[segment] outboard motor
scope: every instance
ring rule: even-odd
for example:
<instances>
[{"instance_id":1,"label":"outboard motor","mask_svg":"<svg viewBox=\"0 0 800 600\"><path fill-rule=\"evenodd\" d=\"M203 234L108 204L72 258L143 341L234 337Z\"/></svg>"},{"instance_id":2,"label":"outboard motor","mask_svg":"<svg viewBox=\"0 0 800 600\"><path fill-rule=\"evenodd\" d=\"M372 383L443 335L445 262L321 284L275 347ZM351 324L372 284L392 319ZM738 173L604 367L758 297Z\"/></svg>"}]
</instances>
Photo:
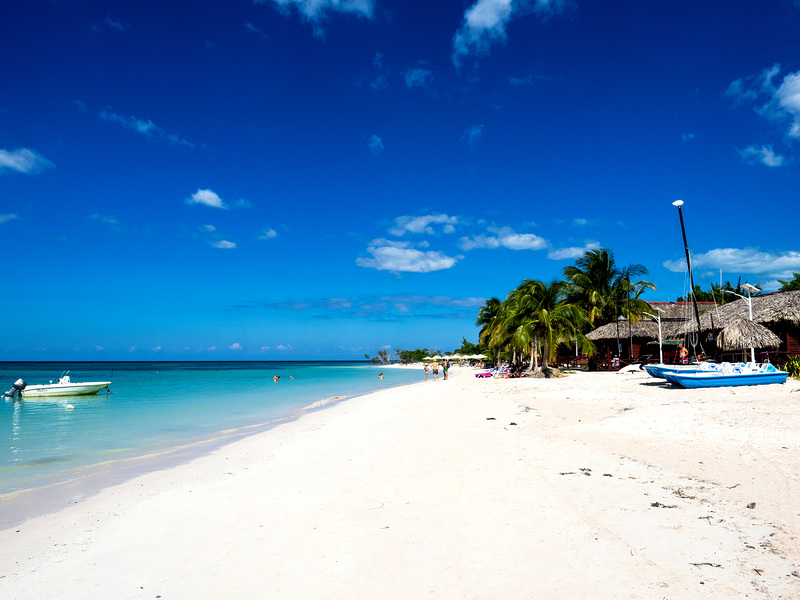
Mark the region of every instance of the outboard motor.
<instances>
[{"instance_id":1,"label":"outboard motor","mask_svg":"<svg viewBox=\"0 0 800 600\"><path fill-rule=\"evenodd\" d=\"M21 393L27 386L26 382L20 378L13 384L13 388L5 393L4 396L7 398L13 398L17 396L21 397Z\"/></svg>"}]
</instances>

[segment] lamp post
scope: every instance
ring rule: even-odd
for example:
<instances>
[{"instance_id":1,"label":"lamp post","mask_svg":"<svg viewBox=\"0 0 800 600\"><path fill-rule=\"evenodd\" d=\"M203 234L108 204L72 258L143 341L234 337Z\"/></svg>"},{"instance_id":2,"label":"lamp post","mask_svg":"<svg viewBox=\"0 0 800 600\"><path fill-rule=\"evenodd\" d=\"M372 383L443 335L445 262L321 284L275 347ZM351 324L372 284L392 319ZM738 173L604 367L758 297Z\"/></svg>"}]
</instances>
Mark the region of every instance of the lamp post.
<instances>
[{"instance_id":1,"label":"lamp post","mask_svg":"<svg viewBox=\"0 0 800 600\"><path fill-rule=\"evenodd\" d=\"M659 350L660 364L664 365L663 360L662 340L661 317L660 313L665 311L657 307L653 307L659 314L655 315L645 312L643 314L657 319L658 324L659 342Z\"/></svg>"},{"instance_id":2,"label":"lamp post","mask_svg":"<svg viewBox=\"0 0 800 600\"><path fill-rule=\"evenodd\" d=\"M687 266L690 278L691 291L693 300L694 311L697 323L697 335L699 341L701 330L699 312L697 305L696 298L694 293L695 289L691 265L690 255L686 237L683 217L681 208L683 204L683 200L677 200L672 203L672 205L678 208L679 215L682 233L685 249L685 253L687 262ZM700 342L701 350L702 352L702 342Z\"/></svg>"},{"instance_id":3,"label":"lamp post","mask_svg":"<svg viewBox=\"0 0 800 600\"><path fill-rule=\"evenodd\" d=\"M626 318L622 315L620 315L617 320L617 330L618 352L618 356L621 360L621 343L619 333L619 326L620 322L622 322L626 321Z\"/></svg>"},{"instance_id":4,"label":"lamp post","mask_svg":"<svg viewBox=\"0 0 800 600\"><path fill-rule=\"evenodd\" d=\"M747 283L745 283L740 286L748 292L748 296L746 297L730 290L724 289L722 291L739 297L747 301L749 310L749 317L751 322L753 321L752 304L752 297L750 293L762 291L758 289L758 288ZM751 361L754 365L755 363L754 349L751 345Z\"/></svg>"}]
</instances>

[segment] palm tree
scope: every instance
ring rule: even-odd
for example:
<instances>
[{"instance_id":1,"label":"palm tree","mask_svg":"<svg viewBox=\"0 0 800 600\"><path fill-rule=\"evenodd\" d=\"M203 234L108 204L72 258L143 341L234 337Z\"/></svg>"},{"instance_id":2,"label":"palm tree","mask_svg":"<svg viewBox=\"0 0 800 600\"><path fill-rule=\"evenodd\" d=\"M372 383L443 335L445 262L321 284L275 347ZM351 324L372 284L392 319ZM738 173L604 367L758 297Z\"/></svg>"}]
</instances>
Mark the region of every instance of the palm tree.
<instances>
[{"instance_id":1,"label":"palm tree","mask_svg":"<svg viewBox=\"0 0 800 600\"><path fill-rule=\"evenodd\" d=\"M649 310L648 304L639 298L646 289L656 289L655 285L648 281L634 279L647 274L647 270L642 264L632 264L621 269L617 267L613 253L605 247L587 251L577 259L575 265L565 267L562 272L567 280L566 294L571 303L581 306L587 312L589 323L594 327L615 321L620 314L635 322L640 318L643 311Z\"/></svg>"},{"instance_id":2,"label":"palm tree","mask_svg":"<svg viewBox=\"0 0 800 600\"><path fill-rule=\"evenodd\" d=\"M547 368L548 362L554 358L559 342L575 340L582 346L585 352L592 353L595 347L580 331L589 324L587 312L579 306L569 301L566 296L568 288L567 282L557 280L546 284L538 280L525 280L517 290L525 290L520 299L520 312L531 337L534 341L532 352L531 368L535 368L536 340L540 341L542 348L542 369Z\"/></svg>"}]
</instances>

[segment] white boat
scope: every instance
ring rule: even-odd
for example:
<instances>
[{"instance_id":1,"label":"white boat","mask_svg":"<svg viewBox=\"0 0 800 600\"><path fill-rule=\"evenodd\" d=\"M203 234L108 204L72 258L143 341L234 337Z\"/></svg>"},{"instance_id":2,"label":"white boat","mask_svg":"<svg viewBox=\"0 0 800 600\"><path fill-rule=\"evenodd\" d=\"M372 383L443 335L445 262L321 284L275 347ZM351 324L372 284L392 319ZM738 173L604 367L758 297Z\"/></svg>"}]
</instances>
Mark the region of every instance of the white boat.
<instances>
[{"instance_id":1,"label":"white boat","mask_svg":"<svg viewBox=\"0 0 800 600\"><path fill-rule=\"evenodd\" d=\"M16 381L12 389L5 393L5 397L12 398L17 395L22 398L54 397L69 396L92 395L97 393L103 389L109 390L110 381L90 382L72 382L68 374L65 374L54 383L35 385L27 385L25 381L21 379Z\"/></svg>"}]
</instances>

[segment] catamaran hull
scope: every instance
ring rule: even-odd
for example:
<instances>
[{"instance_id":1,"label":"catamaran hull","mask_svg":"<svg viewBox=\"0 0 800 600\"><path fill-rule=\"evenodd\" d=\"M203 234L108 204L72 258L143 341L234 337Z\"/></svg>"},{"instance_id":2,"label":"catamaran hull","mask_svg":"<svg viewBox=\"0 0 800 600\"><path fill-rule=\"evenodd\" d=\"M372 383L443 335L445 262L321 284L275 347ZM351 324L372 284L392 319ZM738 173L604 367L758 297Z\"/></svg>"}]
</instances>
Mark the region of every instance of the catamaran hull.
<instances>
[{"instance_id":1,"label":"catamaran hull","mask_svg":"<svg viewBox=\"0 0 800 600\"><path fill-rule=\"evenodd\" d=\"M93 395L103 389L107 389L111 382L108 381L104 382L88 382L62 383L39 385L31 385L22 390L20 395L24 398L58 397L67 396Z\"/></svg>"},{"instance_id":2,"label":"catamaran hull","mask_svg":"<svg viewBox=\"0 0 800 600\"><path fill-rule=\"evenodd\" d=\"M686 374L702 372L707 372L715 369L711 368L701 368L698 364L688 365L675 365L653 364L644 365L644 369L650 376L665 379L666 374L673 373Z\"/></svg>"},{"instance_id":3,"label":"catamaran hull","mask_svg":"<svg viewBox=\"0 0 800 600\"><path fill-rule=\"evenodd\" d=\"M727 375L713 374L691 374L665 373L665 379L669 382L687 388L704 388L772 384L782 384L786 382L789 372L779 371L767 373L748 373Z\"/></svg>"}]
</instances>

